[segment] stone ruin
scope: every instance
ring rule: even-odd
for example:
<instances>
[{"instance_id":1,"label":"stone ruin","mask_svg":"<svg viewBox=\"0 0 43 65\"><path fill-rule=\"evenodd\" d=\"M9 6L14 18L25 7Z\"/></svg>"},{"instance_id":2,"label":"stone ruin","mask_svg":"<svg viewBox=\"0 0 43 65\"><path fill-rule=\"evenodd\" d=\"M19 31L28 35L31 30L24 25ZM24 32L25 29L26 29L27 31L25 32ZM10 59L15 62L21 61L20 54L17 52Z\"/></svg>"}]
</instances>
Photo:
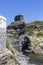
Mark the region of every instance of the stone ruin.
<instances>
[{"instance_id":1,"label":"stone ruin","mask_svg":"<svg viewBox=\"0 0 43 65\"><path fill-rule=\"evenodd\" d=\"M23 15L16 15L14 19L14 21L24 22L24 20Z\"/></svg>"},{"instance_id":2,"label":"stone ruin","mask_svg":"<svg viewBox=\"0 0 43 65\"><path fill-rule=\"evenodd\" d=\"M21 40L23 40L25 38L25 34L26 34L25 28L26 28L26 25L24 21L24 18L23 15L16 15L14 19L14 22L11 23L12 25L8 26L7 28L8 28L8 30L10 29L10 31L12 31L13 30L13 32L12 33L13 35L12 35L14 37L14 39L17 39L16 41L14 41L14 46L17 50L22 50L23 47L22 41ZM28 44L30 44L31 45L31 43L29 37L26 35L26 38L29 39L29 43L27 44L27 47L28 47ZM25 47L25 43L23 42ZM20 38L22 36L22 38ZM19 38L21 39L19 40ZM24 36L24 38L23 37ZM8 31L9 32L9 31ZM10 33L11 33L11 32ZM14 33L13 33L14 32ZM8 33L9 34L9 33ZM11 35L10 35L11 36Z\"/></svg>"},{"instance_id":3,"label":"stone ruin","mask_svg":"<svg viewBox=\"0 0 43 65\"><path fill-rule=\"evenodd\" d=\"M25 28L26 26L24 20L23 15L16 15L14 19L15 22L13 22L17 24L17 26L15 26L16 30L19 30L18 36L23 35L21 34L25 34Z\"/></svg>"},{"instance_id":4,"label":"stone ruin","mask_svg":"<svg viewBox=\"0 0 43 65\"><path fill-rule=\"evenodd\" d=\"M25 49L27 49L28 46L31 46L30 40L29 37L27 35L25 36L25 28L26 28L26 24L25 25L24 18L23 18L23 15L16 15L14 19L15 22L14 23L16 23L17 25L15 25L15 27L17 31L19 29L19 33L15 35L18 35L18 40L19 40L19 47L18 48L20 50L24 51ZM16 27L16 26L18 26ZM24 39L26 39L24 40ZM25 41L26 40L26 42ZM24 40L24 41L23 40ZM18 42L17 43L18 43Z\"/></svg>"}]
</instances>

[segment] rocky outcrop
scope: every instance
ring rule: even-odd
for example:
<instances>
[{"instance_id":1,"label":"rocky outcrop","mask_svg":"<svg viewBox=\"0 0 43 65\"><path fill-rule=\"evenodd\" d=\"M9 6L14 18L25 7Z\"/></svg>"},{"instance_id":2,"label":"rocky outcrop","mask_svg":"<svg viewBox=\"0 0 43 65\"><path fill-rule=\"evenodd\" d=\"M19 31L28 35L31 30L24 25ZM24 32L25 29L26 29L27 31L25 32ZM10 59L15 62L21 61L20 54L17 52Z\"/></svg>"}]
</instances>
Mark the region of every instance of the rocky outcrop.
<instances>
[{"instance_id":1,"label":"rocky outcrop","mask_svg":"<svg viewBox=\"0 0 43 65\"><path fill-rule=\"evenodd\" d=\"M13 65L11 64L15 65L15 63L12 58L11 60L11 56L13 59L13 54L11 53L12 52L7 49L4 50L0 50L0 65Z\"/></svg>"},{"instance_id":2,"label":"rocky outcrop","mask_svg":"<svg viewBox=\"0 0 43 65\"><path fill-rule=\"evenodd\" d=\"M14 23L13 21L7 28L7 32L11 31L9 32L15 36L14 37L14 38L19 39L19 38L21 35L25 35L25 34L29 36L30 36L30 40L32 36L32 38L31 42L32 48L36 49L34 48L40 48L39 45L39 40L37 41L36 39L38 38L37 33L39 32L43 33L43 22L39 21L32 22L30 23L26 23L25 25L23 15L16 15L14 19ZM24 40L22 39L21 39L22 41ZM12 29L13 29L13 30L12 31ZM9 33L8 32L8 34L9 34ZM15 34L13 34L13 33L14 33ZM38 35L39 35L39 34L38 33Z\"/></svg>"}]
</instances>

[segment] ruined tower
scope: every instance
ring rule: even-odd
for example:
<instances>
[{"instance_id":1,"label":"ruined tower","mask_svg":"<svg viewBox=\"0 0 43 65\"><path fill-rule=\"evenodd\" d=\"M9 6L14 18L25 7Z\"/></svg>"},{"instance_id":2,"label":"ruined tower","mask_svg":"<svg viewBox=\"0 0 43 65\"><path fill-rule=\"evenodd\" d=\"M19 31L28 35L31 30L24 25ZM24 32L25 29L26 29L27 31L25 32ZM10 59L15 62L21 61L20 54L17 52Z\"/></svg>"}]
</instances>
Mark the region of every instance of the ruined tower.
<instances>
[{"instance_id":1,"label":"ruined tower","mask_svg":"<svg viewBox=\"0 0 43 65\"><path fill-rule=\"evenodd\" d=\"M19 36L25 33L25 24L24 20L23 15L16 15L14 19L14 20L17 25L17 29L19 29ZM15 27L16 27L16 26L15 25Z\"/></svg>"}]
</instances>

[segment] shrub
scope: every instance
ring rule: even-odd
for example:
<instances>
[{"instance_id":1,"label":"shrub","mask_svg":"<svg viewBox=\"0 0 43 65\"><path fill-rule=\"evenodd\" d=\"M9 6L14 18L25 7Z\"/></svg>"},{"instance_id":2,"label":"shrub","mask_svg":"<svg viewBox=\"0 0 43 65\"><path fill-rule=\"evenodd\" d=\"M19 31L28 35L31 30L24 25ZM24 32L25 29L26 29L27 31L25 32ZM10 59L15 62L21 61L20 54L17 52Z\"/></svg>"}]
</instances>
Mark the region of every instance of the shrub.
<instances>
[{"instance_id":1,"label":"shrub","mask_svg":"<svg viewBox=\"0 0 43 65\"><path fill-rule=\"evenodd\" d=\"M12 52L14 55L14 51L10 45L9 39L7 37L6 44L6 48Z\"/></svg>"},{"instance_id":2,"label":"shrub","mask_svg":"<svg viewBox=\"0 0 43 65\"><path fill-rule=\"evenodd\" d=\"M33 29L31 28L26 28L26 33L27 31L29 36L33 35Z\"/></svg>"},{"instance_id":3,"label":"shrub","mask_svg":"<svg viewBox=\"0 0 43 65\"><path fill-rule=\"evenodd\" d=\"M43 33L40 32L35 35L38 37L43 36Z\"/></svg>"}]
</instances>

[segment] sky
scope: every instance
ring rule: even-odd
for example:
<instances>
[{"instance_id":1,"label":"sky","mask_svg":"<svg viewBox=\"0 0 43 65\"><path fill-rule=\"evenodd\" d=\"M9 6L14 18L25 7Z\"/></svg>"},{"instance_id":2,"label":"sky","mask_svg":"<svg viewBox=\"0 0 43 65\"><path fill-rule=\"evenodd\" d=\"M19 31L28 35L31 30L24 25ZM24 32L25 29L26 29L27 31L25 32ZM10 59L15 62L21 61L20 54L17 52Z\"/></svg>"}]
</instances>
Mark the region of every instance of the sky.
<instances>
[{"instance_id":1,"label":"sky","mask_svg":"<svg viewBox=\"0 0 43 65\"><path fill-rule=\"evenodd\" d=\"M24 21L27 22L31 22L37 20L43 20L43 0L0 0L0 15L6 17L7 21L7 25L8 25L12 22L14 22L14 17L17 15L22 14L24 17Z\"/></svg>"}]
</instances>

